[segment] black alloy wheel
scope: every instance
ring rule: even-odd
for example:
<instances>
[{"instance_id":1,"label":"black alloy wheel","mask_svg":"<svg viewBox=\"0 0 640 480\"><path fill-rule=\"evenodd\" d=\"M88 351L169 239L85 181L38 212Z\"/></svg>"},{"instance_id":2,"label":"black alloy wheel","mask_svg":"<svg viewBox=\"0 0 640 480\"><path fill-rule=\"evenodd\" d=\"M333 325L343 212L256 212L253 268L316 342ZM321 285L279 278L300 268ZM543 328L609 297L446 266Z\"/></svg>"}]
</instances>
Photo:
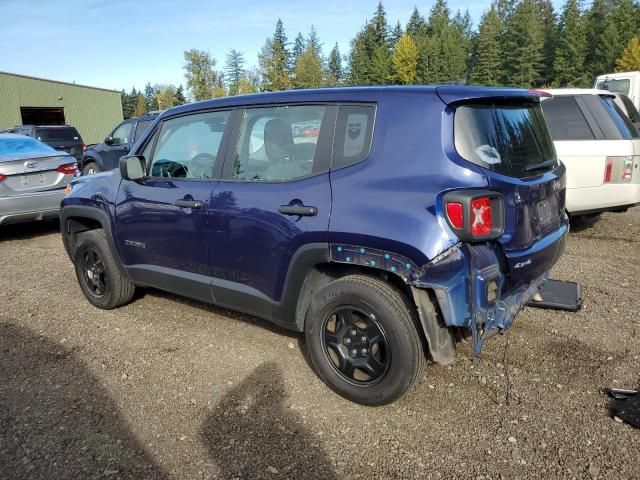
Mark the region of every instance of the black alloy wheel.
<instances>
[{"instance_id":1,"label":"black alloy wheel","mask_svg":"<svg viewBox=\"0 0 640 480\"><path fill-rule=\"evenodd\" d=\"M97 298L101 298L107 293L108 287L108 283L104 263L100 255L95 249L89 248L84 251L81 266L83 280L88 291Z\"/></svg>"}]
</instances>

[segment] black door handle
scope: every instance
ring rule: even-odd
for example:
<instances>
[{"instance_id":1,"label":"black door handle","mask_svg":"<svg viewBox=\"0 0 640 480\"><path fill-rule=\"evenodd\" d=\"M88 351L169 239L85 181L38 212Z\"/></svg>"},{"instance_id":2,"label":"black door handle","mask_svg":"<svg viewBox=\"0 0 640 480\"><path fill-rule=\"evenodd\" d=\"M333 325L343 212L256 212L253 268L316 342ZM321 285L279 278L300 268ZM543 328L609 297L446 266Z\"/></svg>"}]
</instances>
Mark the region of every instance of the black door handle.
<instances>
[{"instance_id":1,"label":"black door handle","mask_svg":"<svg viewBox=\"0 0 640 480\"><path fill-rule=\"evenodd\" d=\"M176 200L175 205L182 208L200 209L204 207L204 202L199 200L189 200L183 199L181 200Z\"/></svg>"},{"instance_id":2,"label":"black door handle","mask_svg":"<svg viewBox=\"0 0 640 480\"><path fill-rule=\"evenodd\" d=\"M308 216L314 216L318 214L317 208L312 206L296 205L283 205L279 207L279 212L285 215Z\"/></svg>"}]
</instances>

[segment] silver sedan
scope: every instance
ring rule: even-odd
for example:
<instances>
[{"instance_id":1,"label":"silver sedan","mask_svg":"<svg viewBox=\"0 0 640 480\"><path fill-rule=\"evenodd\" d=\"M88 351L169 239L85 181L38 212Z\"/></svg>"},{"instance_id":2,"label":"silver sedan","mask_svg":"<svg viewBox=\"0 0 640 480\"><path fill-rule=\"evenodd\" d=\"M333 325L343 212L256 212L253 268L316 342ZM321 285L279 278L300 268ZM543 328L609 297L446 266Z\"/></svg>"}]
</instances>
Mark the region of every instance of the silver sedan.
<instances>
[{"instance_id":1,"label":"silver sedan","mask_svg":"<svg viewBox=\"0 0 640 480\"><path fill-rule=\"evenodd\" d=\"M0 224L12 223L56 217L59 215L60 203L65 194L65 189L77 172L76 159L68 153L57 151L45 144L27 136L11 134L0 134Z\"/></svg>"}]
</instances>

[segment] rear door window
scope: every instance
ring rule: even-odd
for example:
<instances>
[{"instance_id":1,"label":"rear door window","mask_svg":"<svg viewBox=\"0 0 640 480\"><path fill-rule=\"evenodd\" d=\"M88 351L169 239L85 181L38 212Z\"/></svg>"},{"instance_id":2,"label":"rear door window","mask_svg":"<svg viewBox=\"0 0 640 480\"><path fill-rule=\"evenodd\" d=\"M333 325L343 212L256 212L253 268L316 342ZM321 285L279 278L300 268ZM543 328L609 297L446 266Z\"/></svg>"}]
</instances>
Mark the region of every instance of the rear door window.
<instances>
[{"instance_id":1,"label":"rear door window","mask_svg":"<svg viewBox=\"0 0 640 480\"><path fill-rule=\"evenodd\" d=\"M633 123L640 123L640 114L633 103L631 101L627 95L621 94L620 97L625 107L627 115Z\"/></svg>"},{"instance_id":2,"label":"rear door window","mask_svg":"<svg viewBox=\"0 0 640 480\"><path fill-rule=\"evenodd\" d=\"M573 96L560 96L543 100L541 104L551 136L554 140L564 141L577 140L594 140L595 136L582 112Z\"/></svg>"},{"instance_id":3,"label":"rear door window","mask_svg":"<svg viewBox=\"0 0 640 480\"><path fill-rule=\"evenodd\" d=\"M135 138L136 140L140 139L143 134L152 122L149 120L143 120L145 121L141 121L137 122L137 124L135 134Z\"/></svg>"},{"instance_id":4,"label":"rear door window","mask_svg":"<svg viewBox=\"0 0 640 480\"><path fill-rule=\"evenodd\" d=\"M511 176L520 177L539 174L542 170L538 167L542 164L546 164L549 170L557 165L555 151L539 103L527 102L509 102L507 103L483 103L463 105L456 109L454 120L454 134L456 151L465 159L487 169Z\"/></svg>"}]
</instances>

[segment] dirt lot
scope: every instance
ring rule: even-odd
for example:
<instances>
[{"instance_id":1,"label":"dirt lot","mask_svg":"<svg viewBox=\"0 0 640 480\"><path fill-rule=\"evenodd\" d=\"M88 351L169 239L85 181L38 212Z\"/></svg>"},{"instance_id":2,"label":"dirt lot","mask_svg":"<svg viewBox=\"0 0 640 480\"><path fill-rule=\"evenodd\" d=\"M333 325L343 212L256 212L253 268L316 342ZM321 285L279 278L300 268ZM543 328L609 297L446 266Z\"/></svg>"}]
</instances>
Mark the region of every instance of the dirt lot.
<instances>
[{"instance_id":1,"label":"dirt lot","mask_svg":"<svg viewBox=\"0 0 640 480\"><path fill-rule=\"evenodd\" d=\"M597 224L573 229L567 253L554 271L555 278L581 280L585 297L583 310L577 314L526 309L508 334L492 339L478 362L470 362L470 345L463 345L454 366L429 365L425 376L407 397L394 405L373 409L352 404L331 393L306 364L302 338L256 319L153 291L120 310L105 312L92 308L82 295L54 224L21 225L0 230L0 478L324 478L640 478L640 432L609 417L604 386L640 386L640 208L624 214L604 215Z\"/></svg>"}]
</instances>

